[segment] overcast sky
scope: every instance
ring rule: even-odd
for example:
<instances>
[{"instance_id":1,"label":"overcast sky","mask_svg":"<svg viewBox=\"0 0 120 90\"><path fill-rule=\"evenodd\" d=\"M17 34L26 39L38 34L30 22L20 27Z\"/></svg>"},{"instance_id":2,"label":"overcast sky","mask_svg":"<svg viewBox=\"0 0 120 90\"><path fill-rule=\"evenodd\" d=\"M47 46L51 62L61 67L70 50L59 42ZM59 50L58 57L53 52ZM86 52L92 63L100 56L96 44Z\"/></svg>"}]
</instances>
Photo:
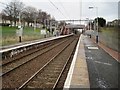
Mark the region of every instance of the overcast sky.
<instances>
[{"instance_id":1,"label":"overcast sky","mask_svg":"<svg viewBox=\"0 0 120 90\"><path fill-rule=\"evenodd\" d=\"M80 17L83 19L89 18L90 19L95 19L93 18L97 17L97 9L95 8L91 9L87 8L91 6L93 7L97 7L98 9L98 16L101 17L105 18L107 21L111 21L118 18L118 1L120 0L89 0L89 3L88 0L20 0L27 6L32 6L47 12L48 13L55 17L56 20L73 19L80 19ZM0 2L3 2L7 4L9 2L13 0L0 0ZM0 3L0 10L1 8L0 12L3 9L4 5L1 5ZM50 2L51 1L58 9L55 8Z\"/></svg>"}]
</instances>

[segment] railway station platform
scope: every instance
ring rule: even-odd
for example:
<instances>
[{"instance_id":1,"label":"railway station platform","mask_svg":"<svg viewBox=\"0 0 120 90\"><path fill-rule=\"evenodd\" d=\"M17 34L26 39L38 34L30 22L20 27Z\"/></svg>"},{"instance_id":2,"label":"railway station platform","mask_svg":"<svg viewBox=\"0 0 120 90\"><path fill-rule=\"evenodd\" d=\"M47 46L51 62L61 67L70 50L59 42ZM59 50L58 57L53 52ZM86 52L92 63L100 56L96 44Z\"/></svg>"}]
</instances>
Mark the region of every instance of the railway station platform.
<instances>
[{"instance_id":1,"label":"railway station platform","mask_svg":"<svg viewBox=\"0 0 120 90\"><path fill-rule=\"evenodd\" d=\"M112 54L110 54L110 50L108 53L105 49L105 45L104 47L99 44L96 44L92 39L85 35L81 34L81 35L78 42L76 49L71 66L70 67L66 80L64 84L64 90L70 90L74 89L81 90L84 88L86 90L90 90L92 88L96 90L96 89L105 88L105 89L110 88L114 90L118 90L119 86L119 82L120 82L118 78L119 74L118 69L119 71L119 60L116 60Z\"/></svg>"},{"instance_id":2,"label":"railway station platform","mask_svg":"<svg viewBox=\"0 0 120 90\"><path fill-rule=\"evenodd\" d=\"M118 70L119 62L112 57L110 53L109 55L104 49L103 50L99 44L94 43L94 41L90 38L89 37L82 34L81 35L79 38L76 48L72 63L71 64L69 71L67 75L67 77L64 84L63 90L69 90L73 89L73 90L78 88L78 90L80 90L84 88L86 90L90 90L90 88L117 88L119 83L118 78L119 75ZM71 35L63 35L63 36L47 38L40 40L35 41L31 43L21 43L19 46L19 44L16 46L14 45L10 47L7 47L4 49L0 51L2 52L6 51L23 47L31 45L37 44L48 41L64 37L69 36ZM114 89L117 90L119 89Z\"/></svg>"},{"instance_id":3,"label":"railway station platform","mask_svg":"<svg viewBox=\"0 0 120 90\"><path fill-rule=\"evenodd\" d=\"M4 46L0 47L0 49L1 51L7 49L13 48L16 47L16 48L20 46L21 47L25 45L27 45L31 44L44 42L52 40L59 38L65 37L70 35L60 35L62 36L56 36L44 38L36 40L30 41L21 42L16 44ZM71 35L73 34L69 34Z\"/></svg>"},{"instance_id":4,"label":"railway station platform","mask_svg":"<svg viewBox=\"0 0 120 90\"><path fill-rule=\"evenodd\" d=\"M73 35L74 34L70 34L68 35L63 35L54 37L50 37L37 40L25 42L22 42L17 44L6 46L0 48L0 55L2 53L3 54L4 52L4 55L1 56L4 58L9 57L13 57L12 56L20 53L21 52L22 52L28 48L28 49L34 47L32 46L36 46L36 48L39 44L49 41L47 42L54 40L55 40L66 37Z\"/></svg>"},{"instance_id":5,"label":"railway station platform","mask_svg":"<svg viewBox=\"0 0 120 90\"><path fill-rule=\"evenodd\" d=\"M68 75L65 82L64 87L65 90L71 88L88 88L86 89L90 88L89 78L87 65L86 60L84 46L84 41L83 43L84 37L85 36L81 35L78 42L75 53L73 59L73 60L71 64L70 71L69 69Z\"/></svg>"}]
</instances>

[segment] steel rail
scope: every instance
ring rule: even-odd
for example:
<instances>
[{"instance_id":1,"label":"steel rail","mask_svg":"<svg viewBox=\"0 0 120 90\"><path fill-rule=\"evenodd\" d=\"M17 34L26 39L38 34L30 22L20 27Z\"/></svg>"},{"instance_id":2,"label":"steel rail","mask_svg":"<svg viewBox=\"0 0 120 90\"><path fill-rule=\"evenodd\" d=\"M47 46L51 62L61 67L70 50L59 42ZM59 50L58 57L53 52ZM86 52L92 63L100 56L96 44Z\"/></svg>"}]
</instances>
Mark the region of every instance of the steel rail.
<instances>
[{"instance_id":1,"label":"steel rail","mask_svg":"<svg viewBox=\"0 0 120 90\"><path fill-rule=\"evenodd\" d=\"M57 44L53 47L46 51L33 58L28 61L25 62L21 64L16 67L15 67L12 69L0 75L0 77L6 75L8 73L9 73L14 70L27 63L33 60L38 57L51 50L60 45L66 41L68 41L66 40L64 41L63 41Z\"/></svg>"},{"instance_id":2,"label":"steel rail","mask_svg":"<svg viewBox=\"0 0 120 90\"><path fill-rule=\"evenodd\" d=\"M52 61L62 52L70 45L72 41L68 44L60 51L53 57L41 68L35 73L33 74L35 75L33 75L25 82L19 87L18 86L17 90L20 90L28 83L41 71ZM73 39L73 41L74 41L74 40Z\"/></svg>"},{"instance_id":3,"label":"steel rail","mask_svg":"<svg viewBox=\"0 0 120 90\"><path fill-rule=\"evenodd\" d=\"M67 60L66 61L65 65L63 66L62 70L59 75L59 76L56 81L52 89L53 90L55 89L63 73L68 63L68 61L69 61L72 54L74 50L75 49L73 49L70 54Z\"/></svg>"}]
</instances>

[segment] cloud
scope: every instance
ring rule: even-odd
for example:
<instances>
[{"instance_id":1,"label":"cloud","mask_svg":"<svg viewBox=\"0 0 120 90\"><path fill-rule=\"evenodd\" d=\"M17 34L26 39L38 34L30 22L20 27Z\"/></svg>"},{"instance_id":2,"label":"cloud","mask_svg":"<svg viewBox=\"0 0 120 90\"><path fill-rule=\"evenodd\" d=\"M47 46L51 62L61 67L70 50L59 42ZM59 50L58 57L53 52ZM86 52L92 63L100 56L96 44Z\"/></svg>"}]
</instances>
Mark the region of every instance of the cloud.
<instances>
[{"instance_id":1,"label":"cloud","mask_svg":"<svg viewBox=\"0 0 120 90\"><path fill-rule=\"evenodd\" d=\"M118 3L116 2L85 2L83 5L83 16L86 16L90 18L94 18L97 17L97 13L96 8L95 8L91 10L88 9L89 6L96 7L98 8L98 15L99 17L103 17L108 20L112 20L117 18L118 16Z\"/></svg>"},{"instance_id":2,"label":"cloud","mask_svg":"<svg viewBox=\"0 0 120 90\"><path fill-rule=\"evenodd\" d=\"M88 9L89 6L98 7L98 15L99 17L103 17L109 21L109 20L113 20L117 18L118 16L118 6L117 2L120 0L88 0L90 1L86 0L52 0L48 1L50 0L20 0L27 6L32 6L38 9L40 9L44 11L45 11L53 16L58 20L63 19L80 19L81 11L80 7L80 2L82 1L82 19L90 18L93 19L97 16L96 11L95 9L91 10ZM59 10L56 9L50 2L51 1L58 7ZM7 3L11 1L12 0L1 0L0 2L4 2ZM60 12L60 11L63 13L62 15ZM0 8L1 10L1 6Z\"/></svg>"}]
</instances>

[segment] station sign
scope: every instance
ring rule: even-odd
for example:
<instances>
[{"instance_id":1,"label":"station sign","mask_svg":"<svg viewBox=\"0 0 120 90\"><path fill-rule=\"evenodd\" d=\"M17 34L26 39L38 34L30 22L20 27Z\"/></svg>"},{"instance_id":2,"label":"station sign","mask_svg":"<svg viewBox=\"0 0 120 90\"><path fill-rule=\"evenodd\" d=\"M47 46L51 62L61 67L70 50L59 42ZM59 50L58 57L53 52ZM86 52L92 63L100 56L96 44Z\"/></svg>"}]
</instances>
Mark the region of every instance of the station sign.
<instances>
[{"instance_id":1,"label":"station sign","mask_svg":"<svg viewBox=\"0 0 120 90\"><path fill-rule=\"evenodd\" d=\"M46 30L44 29L42 29L41 32L42 35L46 35Z\"/></svg>"},{"instance_id":2,"label":"station sign","mask_svg":"<svg viewBox=\"0 0 120 90\"><path fill-rule=\"evenodd\" d=\"M22 36L23 32L23 27L19 26L18 25L18 29L16 31L16 35L18 36Z\"/></svg>"}]
</instances>

